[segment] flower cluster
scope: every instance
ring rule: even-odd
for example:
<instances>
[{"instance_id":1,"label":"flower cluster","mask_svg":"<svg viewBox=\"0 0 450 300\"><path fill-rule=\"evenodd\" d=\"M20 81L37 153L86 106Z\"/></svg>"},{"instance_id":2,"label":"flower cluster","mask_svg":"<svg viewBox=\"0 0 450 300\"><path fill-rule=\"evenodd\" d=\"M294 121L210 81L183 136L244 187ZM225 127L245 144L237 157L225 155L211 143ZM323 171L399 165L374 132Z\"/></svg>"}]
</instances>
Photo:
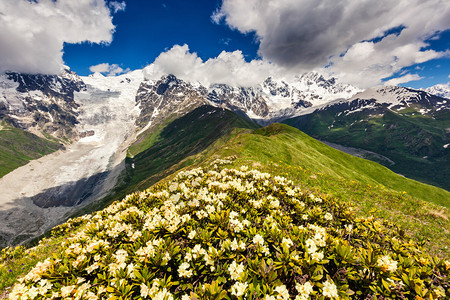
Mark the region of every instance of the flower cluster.
<instances>
[{"instance_id":1,"label":"flower cluster","mask_svg":"<svg viewBox=\"0 0 450 300\"><path fill-rule=\"evenodd\" d=\"M349 209L324 195L319 196L302 190L290 180L246 168L223 168L231 159L215 161L213 170L195 169L180 172L169 181L142 192L129 195L124 199L94 214L71 220L54 230L56 234L69 229L72 234L62 246L64 250L40 263L17 283L10 294L10 299L107 299L111 298L188 299L333 299L370 298L408 298L415 297L443 299L449 296L450 262L428 257L419 246L398 234L397 229L389 224L373 218L356 218Z\"/></svg>"}]
</instances>

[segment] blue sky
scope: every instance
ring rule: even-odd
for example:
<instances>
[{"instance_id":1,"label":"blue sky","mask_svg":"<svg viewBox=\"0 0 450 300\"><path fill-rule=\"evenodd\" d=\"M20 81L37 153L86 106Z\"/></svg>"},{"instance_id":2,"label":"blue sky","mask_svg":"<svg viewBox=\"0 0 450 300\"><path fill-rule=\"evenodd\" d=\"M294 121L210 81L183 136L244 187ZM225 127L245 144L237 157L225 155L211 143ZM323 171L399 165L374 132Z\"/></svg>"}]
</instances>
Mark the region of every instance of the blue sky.
<instances>
[{"instance_id":1,"label":"blue sky","mask_svg":"<svg viewBox=\"0 0 450 300\"><path fill-rule=\"evenodd\" d=\"M113 20L116 27L112 42L109 46L89 43L75 44L65 44L64 49L64 62L80 75L88 75L90 66L106 62L119 65L124 69L129 68L133 70L142 68L153 62L158 55L176 45L186 44L204 60L218 56L223 50L227 51L242 50L247 60L253 60L257 55L258 46L253 33L243 34L226 26L214 24L211 20L211 15L220 5L221 1L205 0L184 1L174 0L160 1L156 0L146 1L134 1L126 1L126 9L115 14Z\"/></svg>"},{"instance_id":2,"label":"blue sky","mask_svg":"<svg viewBox=\"0 0 450 300\"><path fill-rule=\"evenodd\" d=\"M232 82L252 84L268 76L292 76L310 71L318 71L363 88L384 84L393 84L421 88L450 81L450 4L449 0L369 1L341 0L194 0L190 1L170 0L1 0L0 8L0 72L7 71L34 73L57 74L65 64L80 75L86 75L98 70L107 75L115 75L149 66L158 74L168 72L194 79L210 77L210 82L223 83Z\"/></svg>"}]
</instances>

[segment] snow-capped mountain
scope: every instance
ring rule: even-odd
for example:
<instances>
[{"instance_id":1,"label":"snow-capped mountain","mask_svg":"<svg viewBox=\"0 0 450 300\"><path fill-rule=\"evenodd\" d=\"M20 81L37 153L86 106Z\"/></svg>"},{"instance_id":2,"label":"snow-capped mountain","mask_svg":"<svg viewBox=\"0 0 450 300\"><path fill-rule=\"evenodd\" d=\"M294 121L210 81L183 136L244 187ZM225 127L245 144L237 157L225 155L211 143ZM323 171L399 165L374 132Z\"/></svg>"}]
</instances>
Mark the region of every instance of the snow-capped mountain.
<instances>
[{"instance_id":1,"label":"snow-capped mountain","mask_svg":"<svg viewBox=\"0 0 450 300\"><path fill-rule=\"evenodd\" d=\"M66 138L73 140L94 135L93 131L85 121L86 116L79 115L83 111L92 110L91 105L84 102L84 95L91 93L95 94L96 90L88 89L87 85L112 89L129 95L130 91L126 91L131 81L139 86L137 93L132 96L136 98L134 112L140 116L136 119L136 125L139 130L161 123L170 115L179 116L203 104L209 104L226 108L252 119L261 124L266 124L297 115L309 107L315 107L336 99L347 99L359 91L357 88L337 82L335 78L327 79L317 73L308 73L296 77L291 83L270 77L263 82L253 87L239 87L222 84L216 84L206 87L198 83L192 83L179 79L172 75L163 76L160 80L148 80L143 78L143 69L118 77L106 77L98 73L82 78L67 69L60 76L38 75L30 75L11 73L0 75L0 114L1 118L16 127L28 130L42 137L49 134L59 139ZM93 118L99 121L110 116L98 112ZM75 99L74 94L79 92L80 97ZM104 110L111 112L103 106ZM94 111L101 110L97 107Z\"/></svg>"},{"instance_id":2,"label":"snow-capped mountain","mask_svg":"<svg viewBox=\"0 0 450 300\"><path fill-rule=\"evenodd\" d=\"M182 80L172 75L167 75L155 80L145 78L143 69L115 77L106 77L98 73L85 77L80 77L67 69L61 76L29 75L11 73L0 75L0 119L13 126L24 129L46 138L49 134L66 143L66 148L33 161L0 178L0 219L8 220L6 225L0 223L0 239L8 241L18 236L35 236L56 223L76 206L98 199L113 189L125 167L125 159L128 147L146 130L170 120L177 118L205 104L229 109L264 125L276 121L281 121L291 117L322 112L332 112L333 116L365 118L354 113L367 112L366 116L383 114L387 112L410 108L419 113L432 115L436 112L446 111L449 107L448 100L422 91L396 87L383 87L362 91L352 86L339 83L333 78L328 79L317 73L304 74L289 82L276 78L270 77L254 87L242 87L219 84L204 86L199 83ZM25 223L24 216L33 215L33 220Z\"/></svg>"},{"instance_id":3,"label":"snow-capped mountain","mask_svg":"<svg viewBox=\"0 0 450 300\"><path fill-rule=\"evenodd\" d=\"M394 86L386 86L375 88L371 88L357 94L346 100L335 101L309 111L304 111L302 115L283 121L301 130L315 138L343 146L371 151L376 154L365 157L383 164L396 172L418 180L449 189L449 184L445 174L450 174L450 168L448 163L450 136L448 125L450 114L450 100L419 90ZM385 158L379 161L379 155Z\"/></svg>"},{"instance_id":4,"label":"snow-capped mountain","mask_svg":"<svg viewBox=\"0 0 450 300\"><path fill-rule=\"evenodd\" d=\"M420 90L396 86L383 86L385 87L371 88L367 89L364 91L356 94L344 102L348 102L351 103L355 101L365 102L365 104L359 106L355 109L367 109L371 107L375 108L378 107L385 107L391 110L400 110L409 107L415 107L422 115L434 111L438 111L446 109L450 109L450 102L448 99Z\"/></svg>"},{"instance_id":5,"label":"snow-capped mountain","mask_svg":"<svg viewBox=\"0 0 450 300\"><path fill-rule=\"evenodd\" d=\"M0 76L0 117L7 122L18 128L22 128L39 135L46 133L58 138L74 138L77 134L73 129L78 122L77 118L79 105L74 99L74 93L79 91L85 88L85 84L79 76L69 70L65 70L60 76L52 75L36 75L12 73L7 73Z\"/></svg>"},{"instance_id":6,"label":"snow-capped mountain","mask_svg":"<svg viewBox=\"0 0 450 300\"><path fill-rule=\"evenodd\" d=\"M195 86L187 82L181 80L172 75L164 76L159 80L155 81L149 80L144 80L140 85L136 95L136 104L140 110L140 114L136 121L137 128L142 132L151 126L160 124L170 117L180 116L207 102L204 96L207 92L205 88L199 85Z\"/></svg>"},{"instance_id":7,"label":"snow-capped mountain","mask_svg":"<svg viewBox=\"0 0 450 300\"><path fill-rule=\"evenodd\" d=\"M450 83L446 83L448 84L438 84L433 86L426 89L424 90L427 92L431 94L439 96L445 98L450 99Z\"/></svg>"},{"instance_id":8,"label":"snow-capped mountain","mask_svg":"<svg viewBox=\"0 0 450 300\"><path fill-rule=\"evenodd\" d=\"M336 99L348 99L360 90L352 86L338 83L335 78L327 79L317 73L309 73L296 77L292 83L270 77L263 82L253 87L237 87L224 84L216 84L206 87L198 83L190 83L182 80L172 75L164 76L159 80L145 80L139 89L136 99L141 110L141 114L137 121L139 129L160 123L159 119L164 119L171 115L181 115L203 104L209 104L226 108L245 116L261 124L267 124L275 121L279 121L299 114L307 107L315 107Z\"/></svg>"}]
</instances>

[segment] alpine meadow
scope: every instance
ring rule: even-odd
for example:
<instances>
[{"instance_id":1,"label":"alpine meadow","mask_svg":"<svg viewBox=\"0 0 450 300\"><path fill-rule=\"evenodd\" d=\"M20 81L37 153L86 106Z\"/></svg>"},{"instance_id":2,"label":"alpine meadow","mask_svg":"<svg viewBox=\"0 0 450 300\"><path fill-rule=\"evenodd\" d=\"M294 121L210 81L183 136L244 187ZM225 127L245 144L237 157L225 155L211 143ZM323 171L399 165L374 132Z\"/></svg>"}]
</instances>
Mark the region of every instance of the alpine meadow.
<instances>
[{"instance_id":1,"label":"alpine meadow","mask_svg":"<svg viewBox=\"0 0 450 300\"><path fill-rule=\"evenodd\" d=\"M62 299L259 300L325 300L450 299L450 2L441 0L378 1L284 0L144 1L118 0L0 0L0 299Z\"/></svg>"}]
</instances>

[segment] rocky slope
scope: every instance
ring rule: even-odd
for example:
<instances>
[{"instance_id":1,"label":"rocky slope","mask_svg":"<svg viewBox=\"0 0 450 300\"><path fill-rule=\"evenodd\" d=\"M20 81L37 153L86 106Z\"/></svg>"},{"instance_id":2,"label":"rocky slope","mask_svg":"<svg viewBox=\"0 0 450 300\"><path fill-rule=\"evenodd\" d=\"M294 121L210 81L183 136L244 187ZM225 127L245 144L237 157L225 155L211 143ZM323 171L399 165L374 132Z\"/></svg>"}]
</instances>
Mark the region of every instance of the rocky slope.
<instances>
[{"instance_id":1,"label":"rocky slope","mask_svg":"<svg viewBox=\"0 0 450 300\"><path fill-rule=\"evenodd\" d=\"M114 187L125 166L126 149L134 138L135 129L134 124L139 111L135 107L135 96L143 77L141 71L108 79L98 74L83 78L83 90L73 92L73 102L79 107L76 111L77 123L71 127L73 132L86 133L77 137L78 141L67 146L65 150L61 150L33 161L0 178L0 214L0 246L7 244L16 244L37 236L67 218L68 214L72 213L83 205L102 197L110 192Z\"/></svg>"},{"instance_id":2,"label":"rocky slope","mask_svg":"<svg viewBox=\"0 0 450 300\"><path fill-rule=\"evenodd\" d=\"M15 127L24 129L42 136L46 134L59 138L76 138L78 133L73 128L78 122L77 118L79 105L74 98L74 93L78 92L86 88L85 84L79 76L69 70L65 70L60 76L44 75L36 75L12 73L7 73L0 76L0 118L11 124Z\"/></svg>"},{"instance_id":3,"label":"rocky slope","mask_svg":"<svg viewBox=\"0 0 450 300\"><path fill-rule=\"evenodd\" d=\"M336 99L348 99L360 90L352 86L338 83L335 78L327 79L316 73L308 73L297 77L291 83L270 77L260 84L253 87L235 87L224 84L216 84L206 87L198 83L190 83L177 78L172 75L164 76L159 80L144 80L140 87L136 99L137 103L142 110L137 122L138 127L142 129L160 123L169 117L182 115L196 107L204 104L208 104L229 109L262 124L267 124L294 116L302 112L305 108L318 106Z\"/></svg>"}]
</instances>

